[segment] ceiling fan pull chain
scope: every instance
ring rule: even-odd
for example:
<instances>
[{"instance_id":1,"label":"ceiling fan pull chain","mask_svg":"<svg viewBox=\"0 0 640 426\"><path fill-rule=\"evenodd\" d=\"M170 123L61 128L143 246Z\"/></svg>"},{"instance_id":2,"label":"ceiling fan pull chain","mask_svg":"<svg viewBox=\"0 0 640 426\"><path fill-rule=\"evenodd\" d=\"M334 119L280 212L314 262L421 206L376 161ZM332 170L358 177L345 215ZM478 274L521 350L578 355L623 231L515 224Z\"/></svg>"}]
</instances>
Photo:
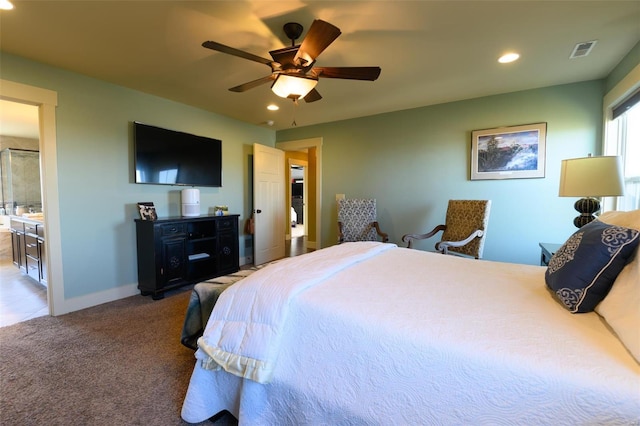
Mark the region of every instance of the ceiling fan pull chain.
<instances>
[{"instance_id":1,"label":"ceiling fan pull chain","mask_svg":"<svg viewBox=\"0 0 640 426\"><path fill-rule=\"evenodd\" d=\"M294 105L293 116L292 127L296 127L297 125L295 118L296 113L298 105L298 100L299 99L295 98L293 100Z\"/></svg>"}]
</instances>

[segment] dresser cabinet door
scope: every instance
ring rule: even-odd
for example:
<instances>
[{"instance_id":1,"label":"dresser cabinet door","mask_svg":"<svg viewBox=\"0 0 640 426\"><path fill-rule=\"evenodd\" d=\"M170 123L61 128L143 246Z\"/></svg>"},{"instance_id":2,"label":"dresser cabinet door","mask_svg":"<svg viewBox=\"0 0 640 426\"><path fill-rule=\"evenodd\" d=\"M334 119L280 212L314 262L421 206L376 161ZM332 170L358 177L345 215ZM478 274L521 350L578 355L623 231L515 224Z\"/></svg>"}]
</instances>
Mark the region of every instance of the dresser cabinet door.
<instances>
[{"instance_id":1,"label":"dresser cabinet door","mask_svg":"<svg viewBox=\"0 0 640 426\"><path fill-rule=\"evenodd\" d=\"M163 287L186 279L186 242L184 238L178 239L162 239L162 255L161 274Z\"/></svg>"},{"instance_id":2,"label":"dresser cabinet door","mask_svg":"<svg viewBox=\"0 0 640 426\"><path fill-rule=\"evenodd\" d=\"M221 274L225 274L237 271L238 256L237 251L238 244L237 239L233 232L223 232L218 235L217 253L218 273Z\"/></svg>"}]
</instances>

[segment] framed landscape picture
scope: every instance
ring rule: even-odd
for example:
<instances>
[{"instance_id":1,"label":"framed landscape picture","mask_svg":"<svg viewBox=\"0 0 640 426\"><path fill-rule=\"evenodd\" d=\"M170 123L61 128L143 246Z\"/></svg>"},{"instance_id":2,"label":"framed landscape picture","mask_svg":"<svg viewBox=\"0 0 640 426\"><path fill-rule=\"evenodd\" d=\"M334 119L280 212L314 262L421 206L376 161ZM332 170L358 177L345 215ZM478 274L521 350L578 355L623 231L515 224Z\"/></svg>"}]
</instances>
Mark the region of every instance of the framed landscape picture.
<instances>
[{"instance_id":1,"label":"framed landscape picture","mask_svg":"<svg viewBox=\"0 0 640 426\"><path fill-rule=\"evenodd\" d=\"M546 134L547 122L472 131L471 152L471 180L530 178L540 178L545 176L545 164Z\"/></svg>"}]
</instances>

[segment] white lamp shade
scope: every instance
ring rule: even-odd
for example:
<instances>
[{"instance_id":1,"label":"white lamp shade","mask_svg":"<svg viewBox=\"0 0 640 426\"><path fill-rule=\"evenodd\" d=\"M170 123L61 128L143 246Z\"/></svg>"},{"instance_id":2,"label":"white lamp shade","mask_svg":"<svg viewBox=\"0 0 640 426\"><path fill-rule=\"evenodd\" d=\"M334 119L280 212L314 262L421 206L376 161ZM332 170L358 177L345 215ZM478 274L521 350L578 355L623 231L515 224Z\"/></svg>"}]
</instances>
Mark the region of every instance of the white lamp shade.
<instances>
[{"instance_id":1,"label":"white lamp shade","mask_svg":"<svg viewBox=\"0 0 640 426\"><path fill-rule=\"evenodd\" d=\"M285 98L304 98L317 84L317 79L304 76L293 76L285 74L279 74L271 88L274 93L279 96Z\"/></svg>"},{"instance_id":2,"label":"white lamp shade","mask_svg":"<svg viewBox=\"0 0 640 426\"><path fill-rule=\"evenodd\" d=\"M559 196L566 197L587 197L620 196L624 194L624 185L621 162L621 157L615 156L602 156L600 157L587 157L563 160L561 167L561 171L559 192Z\"/></svg>"}]
</instances>

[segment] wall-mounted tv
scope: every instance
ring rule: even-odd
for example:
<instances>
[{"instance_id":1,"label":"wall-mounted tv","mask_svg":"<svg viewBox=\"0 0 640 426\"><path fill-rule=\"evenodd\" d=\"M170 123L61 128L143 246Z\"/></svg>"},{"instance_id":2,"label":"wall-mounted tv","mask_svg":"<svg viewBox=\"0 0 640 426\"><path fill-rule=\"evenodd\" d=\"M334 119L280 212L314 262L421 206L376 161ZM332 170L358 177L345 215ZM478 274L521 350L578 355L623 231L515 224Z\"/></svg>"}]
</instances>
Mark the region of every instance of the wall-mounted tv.
<instances>
[{"instance_id":1,"label":"wall-mounted tv","mask_svg":"<svg viewBox=\"0 0 640 426\"><path fill-rule=\"evenodd\" d=\"M161 128L134 121L134 146L135 182L142 184L154 184L222 187L222 142L219 140Z\"/></svg>"}]
</instances>

